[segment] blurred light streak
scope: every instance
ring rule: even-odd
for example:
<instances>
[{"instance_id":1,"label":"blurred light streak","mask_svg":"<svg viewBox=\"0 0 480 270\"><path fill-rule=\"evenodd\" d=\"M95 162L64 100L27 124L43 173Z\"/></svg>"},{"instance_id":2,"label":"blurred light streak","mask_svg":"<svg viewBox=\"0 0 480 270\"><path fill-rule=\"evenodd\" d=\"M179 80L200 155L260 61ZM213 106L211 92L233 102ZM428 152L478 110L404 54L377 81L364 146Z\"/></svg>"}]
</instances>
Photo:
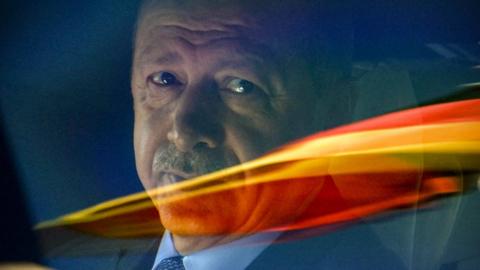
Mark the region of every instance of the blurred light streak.
<instances>
[{"instance_id":1,"label":"blurred light streak","mask_svg":"<svg viewBox=\"0 0 480 270\"><path fill-rule=\"evenodd\" d=\"M150 197L155 198L156 205L181 203L195 205L196 200L215 200L216 195L235 189L259 184L263 189L275 188L276 193L294 182L300 188L307 188L317 184L320 188L314 198L293 222L272 227L257 226L257 231L236 231L227 233L249 234L261 231L287 231L307 229L357 220L369 216L392 211L396 209L419 207L421 203L449 195L463 194L471 184L463 183L463 174L478 174L480 170L480 98L426 106L392 113L315 134L284 146L252 161L183 182L112 200L38 225L40 231L55 228L69 228L106 237L130 238L161 235L164 231ZM282 199L279 195L272 203L272 208L282 209ZM222 205L222 211L235 211L234 207L227 209ZM305 203L298 200L298 205Z\"/></svg>"}]
</instances>

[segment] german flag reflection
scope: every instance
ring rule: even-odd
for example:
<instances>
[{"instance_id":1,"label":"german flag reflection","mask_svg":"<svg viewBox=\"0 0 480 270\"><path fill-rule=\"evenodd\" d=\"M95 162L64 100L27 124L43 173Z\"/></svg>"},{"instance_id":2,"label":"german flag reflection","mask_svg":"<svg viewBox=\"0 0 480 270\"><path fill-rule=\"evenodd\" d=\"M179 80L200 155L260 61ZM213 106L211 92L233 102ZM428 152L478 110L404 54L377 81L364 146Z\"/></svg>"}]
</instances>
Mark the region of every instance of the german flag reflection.
<instances>
[{"instance_id":1,"label":"german flag reflection","mask_svg":"<svg viewBox=\"0 0 480 270\"><path fill-rule=\"evenodd\" d=\"M219 230L220 217L214 223L202 220L202 215L192 215L187 219L178 219L179 226L167 227L171 232L186 235L245 234L260 232L304 230L359 220L367 217L394 212L398 209L416 208L445 196L460 195L476 185L476 178L480 170L480 98L429 105L392 113L315 134L291 143L252 161L176 184L112 200L38 225L38 231L62 228L112 238L131 238L162 235L164 229L157 213L157 208L189 209L191 213L201 212L202 204L217 205L219 214L226 211L238 213L238 218L247 220L245 226ZM243 204L256 204L260 210L249 212L241 205L222 203L232 192L248 194L250 189L262 189L261 198L251 198L246 195ZM180 222L198 222L194 229L185 230Z\"/></svg>"}]
</instances>

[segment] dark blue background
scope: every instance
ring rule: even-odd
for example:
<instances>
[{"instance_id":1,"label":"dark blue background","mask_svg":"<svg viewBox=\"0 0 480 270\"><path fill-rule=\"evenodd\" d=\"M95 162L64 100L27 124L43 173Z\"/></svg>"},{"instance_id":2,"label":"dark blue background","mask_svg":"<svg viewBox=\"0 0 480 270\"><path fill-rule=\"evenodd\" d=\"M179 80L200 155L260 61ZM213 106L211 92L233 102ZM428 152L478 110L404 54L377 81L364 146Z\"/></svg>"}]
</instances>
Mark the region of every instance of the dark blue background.
<instances>
[{"instance_id":1,"label":"dark blue background","mask_svg":"<svg viewBox=\"0 0 480 270\"><path fill-rule=\"evenodd\" d=\"M136 1L94 1L87 3L80 1L66 1L17 3L1 8L7 23L3 25L1 49L1 107L9 141L13 152L34 222L52 218L111 198L141 190L134 168L132 139L133 119L129 82L133 27L136 13Z\"/></svg>"},{"instance_id":2,"label":"dark blue background","mask_svg":"<svg viewBox=\"0 0 480 270\"><path fill-rule=\"evenodd\" d=\"M130 67L132 48L132 38L138 1L97 0L99 1L3 1L1 10L0 77L0 107L7 137L29 212L33 223L56 217L113 198L142 190L135 171L132 140L133 120L133 111L130 93ZM404 59L434 59L440 57L425 47L427 43L447 44L452 43L471 44L478 52L478 1L378 1L358 1L354 14L355 42L353 57L355 61L377 61L391 58ZM456 77L451 80L441 80L434 88L423 87L417 94L419 101L425 101L440 96L449 91L459 82L469 82L469 80L451 73ZM465 60L456 59L457 64ZM475 63L465 63L469 66Z\"/></svg>"}]
</instances>

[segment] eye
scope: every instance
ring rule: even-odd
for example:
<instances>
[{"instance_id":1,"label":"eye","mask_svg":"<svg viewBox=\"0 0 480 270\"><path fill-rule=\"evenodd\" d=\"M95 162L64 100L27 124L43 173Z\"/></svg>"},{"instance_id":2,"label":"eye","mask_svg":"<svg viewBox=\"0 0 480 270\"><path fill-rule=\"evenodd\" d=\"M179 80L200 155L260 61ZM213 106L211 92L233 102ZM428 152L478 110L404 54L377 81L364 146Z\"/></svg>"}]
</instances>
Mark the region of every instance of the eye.
<instances>
[{"instance_id":1,"label":"eye","mask_svg":"<svg viewBox=\"0 0 480 270\"><path fill-rule=\"evenodd\" d=\"M226 89L236 94L247 94L252 92L257 89L257 86L251 82L247 80L236 78L228 82Z\"/></svg>"},{"instance_id":2,"label":"eye","mask_svg":"<svg viewBox=\"0 0 480 270\"><path fill-rule=\"evenodd\" d=\"M169 72L165 72L161 71L163 72L158 72L153 74L149 77L149 81L150 81L154 84L161 87L166 87L180 84L175 75Z\"/></svg>"}]
</instances>

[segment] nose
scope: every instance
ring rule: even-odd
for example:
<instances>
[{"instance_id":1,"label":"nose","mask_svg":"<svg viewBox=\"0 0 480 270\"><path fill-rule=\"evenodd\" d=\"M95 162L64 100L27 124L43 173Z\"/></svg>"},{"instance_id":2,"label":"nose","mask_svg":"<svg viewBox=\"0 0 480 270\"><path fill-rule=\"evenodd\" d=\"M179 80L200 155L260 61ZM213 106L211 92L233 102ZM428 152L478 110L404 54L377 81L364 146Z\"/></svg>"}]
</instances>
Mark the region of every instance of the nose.
<instances>
[{"instance_id":1,"label":"nose","mask_svg":"<svg viewBox=\"0 0 480 270\"><path fill-rule=\"evenodd\" d=\"M216 148L223 142L223 128L219 120L219 99L213 90L211 85L206 87L201 87L186 89L179 96L172 116L173 120L172 128L167 135L169 141L175 144L178 150L183 152L187 152L199 147Z\"/></svg>"}]
</instances>

